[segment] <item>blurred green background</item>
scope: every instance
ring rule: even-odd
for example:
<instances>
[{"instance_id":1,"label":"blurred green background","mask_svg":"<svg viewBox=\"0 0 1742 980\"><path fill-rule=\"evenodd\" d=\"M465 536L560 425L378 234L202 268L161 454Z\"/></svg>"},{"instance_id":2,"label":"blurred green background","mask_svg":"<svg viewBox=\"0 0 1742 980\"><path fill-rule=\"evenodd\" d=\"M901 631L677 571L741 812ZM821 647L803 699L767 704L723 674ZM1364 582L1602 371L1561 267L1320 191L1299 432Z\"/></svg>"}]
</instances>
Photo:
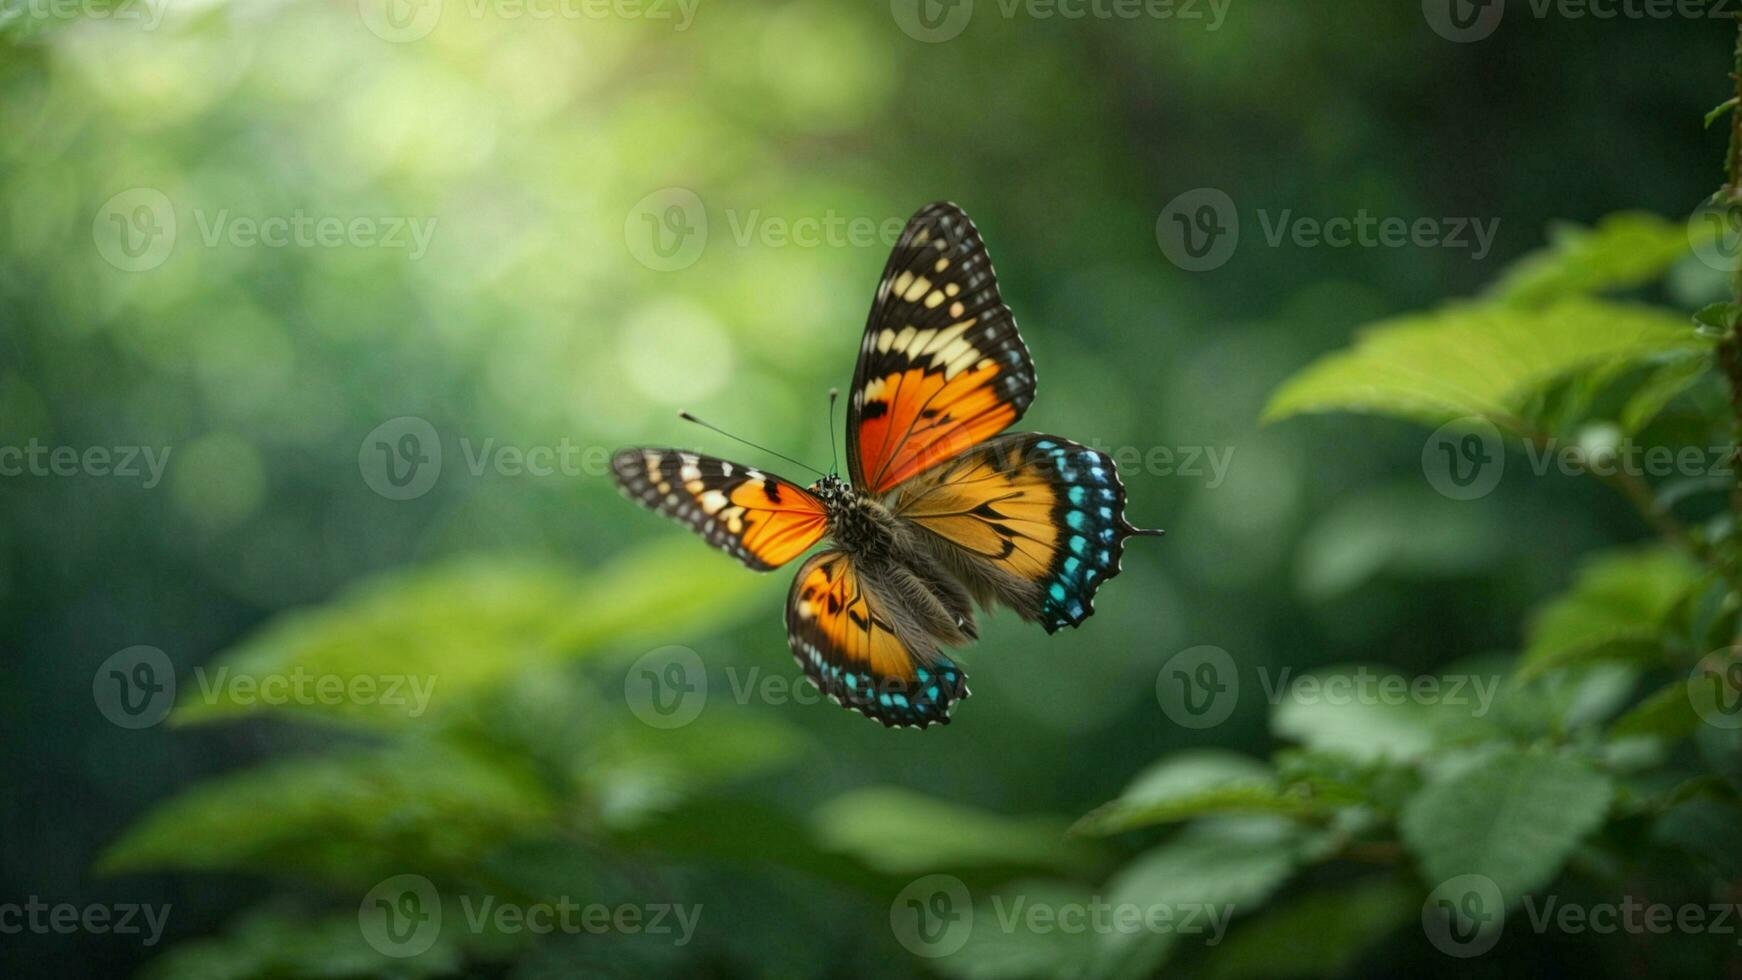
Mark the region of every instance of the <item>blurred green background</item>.
<instances>
[{"instance_id":1,"label":"blurred green background","mask_svg":"<svg viewBox=\"0 0 1742 980\"><path fill-rule=\"evenodd\" d=\"M68 7L20 0L0 11L0 445L167 450L161 475L0 476L4 900L172 905L162 943L91 932L8 936L0 964L7 976L692 975L925 975L890 930L890 904L904 884L942 864L973 886L1039 870L1099 881L1122 853L1120 842L1036 843L1110 797L1157 755L1189 745L1262 752L1273 743L1256 696L1211 730L1182 729L1157 706L1158 666L1178 651L1208 643L1254 668L1380 661L1410 674L1516 644L1523 612L1566 583L1577 555L1645 532L1605 489L1570 479L1508 480L1480 506L1447 501L1422 478L1419 428L1346 416L1257 426L1269 391L1360 323L1478 289L1561 218L1584 222L1626 207L1684 216L1717 182L1723 134L1702 132L1699 113L1722 98L1731 36L1719 21L1535 18L1521 4L1489 39L1453 44L1411 2L1232 2L1220 16L1064 19L980 0L958 34L930 38L910 5L747 2L636 8L321 0ZM825 461L824 391L847 381L890 225L932 199L956 200L979 223L1038 368L1039 394L1023 426L1106 447L1231 452L1227 473L1126 471L1132 519L1171 533L1133 546L1086 627L1054 636L999 614L964 658L975 691L947 729L893 733L837 707L736 691L798 674L781 634L786 573L757 578L616 496L600 454L625 444L681 444L787 472L792 468L677 421L680 407L810 462ZM497 895L702 903L697 942L677 949L646 936L468 936L449 928L428 955L386 959L359 937L356 904L382 878L404 872ZM427 712L374 703L251 705L201 695L218 661L432 680ZM1353 216L1499 219L1491 255L1463 249L1271 246L1259 215ZM1167 261L1155 230L1167 202L1201 186L1226 192L1243 221L1240 245L1222 267L1194 274ZM173 663L181 707L164 723L130 730L103 710L109 658L143 644ZM667 731L638 720L635 665L675 644L699 655L709 696L696 723ZM1346 965L1356 973L1465 971L1405 928ZM411 417L428 424L442 457L432 483L399 487L382 467ZM1589 966L1566 944L1480 960L1485 971ZM569 452L548 476L519 471L512 452ZM686 245L668 256L649 235L687 229Z\"/></svg>"}]
</instances>

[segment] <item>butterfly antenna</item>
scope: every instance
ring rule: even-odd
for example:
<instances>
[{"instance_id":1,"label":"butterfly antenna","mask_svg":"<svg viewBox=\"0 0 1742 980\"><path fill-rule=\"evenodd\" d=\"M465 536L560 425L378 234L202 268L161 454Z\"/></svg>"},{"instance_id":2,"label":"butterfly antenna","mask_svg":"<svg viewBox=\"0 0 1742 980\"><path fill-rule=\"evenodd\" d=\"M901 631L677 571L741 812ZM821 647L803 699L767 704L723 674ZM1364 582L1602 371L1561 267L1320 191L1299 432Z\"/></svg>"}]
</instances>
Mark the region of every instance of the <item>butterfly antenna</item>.
<instances>
[{"instance_id":1,"label":"butterfly antenna","mask_svg":"<svg viewBox=\"0 0 1742 980\"><path fill-rule=\"evenodd\" d=\"M812 466L732 434L698 418L687 411L681 411L678 416L684 420L701 426L750 447L774 456L822 476L828 475Z\"/></svg>"},{"instance_id":2,"label":"butterfly antenna","mask_svg":"<svg viewBox=\"0 0 1742 980\"><path fill-rule=\"evenodd\" d=\"M839 393L838 388L831 387L829 394L829 401L827 431L832 453L832 466L831 471L833 475L839 475L838 449L833 424L834 410L836 401Z\"/></svg>"}]
</instances>

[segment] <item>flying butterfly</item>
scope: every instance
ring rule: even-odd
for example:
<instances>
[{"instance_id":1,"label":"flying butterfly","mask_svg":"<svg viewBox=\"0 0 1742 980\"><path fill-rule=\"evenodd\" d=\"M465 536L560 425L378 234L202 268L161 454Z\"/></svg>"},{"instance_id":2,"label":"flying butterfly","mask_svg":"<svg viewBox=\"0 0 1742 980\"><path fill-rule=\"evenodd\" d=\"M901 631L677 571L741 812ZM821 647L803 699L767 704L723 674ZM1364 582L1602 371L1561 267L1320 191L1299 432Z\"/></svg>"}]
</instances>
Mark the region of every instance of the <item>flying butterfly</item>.
<instances>
[{"instance_id":1,"label":"flying butterfly","mask_svg":"<svg viewBox=\"0 0 1742 980\"><path fill-rule=\"evenodd\" d=\"M1130 525L1124 514L1125 493L1110 456L1066 439L1037 433L1006 433L1032 403L1036 384L1031 357L1003 300L983 240L965 213L954 204L936 203L921 209L906 225L883 271L864 333L850 394L846 435L849 481L829 473L807 488L752 466L676 449L630 448L613 455L615 481L627 496L698 531L710 543L756 571L769 571L794 560L826 537L832 544L799 565L785 609L789 644L805 674L833 699L891 727L948 724L954 704L969 695L964 672L944 651L976 639L975 610L1004 605L1050 632L1088 619L1096 590L1119 573L1125 538L1163 533Z\"/></svg>"}]
</instances>

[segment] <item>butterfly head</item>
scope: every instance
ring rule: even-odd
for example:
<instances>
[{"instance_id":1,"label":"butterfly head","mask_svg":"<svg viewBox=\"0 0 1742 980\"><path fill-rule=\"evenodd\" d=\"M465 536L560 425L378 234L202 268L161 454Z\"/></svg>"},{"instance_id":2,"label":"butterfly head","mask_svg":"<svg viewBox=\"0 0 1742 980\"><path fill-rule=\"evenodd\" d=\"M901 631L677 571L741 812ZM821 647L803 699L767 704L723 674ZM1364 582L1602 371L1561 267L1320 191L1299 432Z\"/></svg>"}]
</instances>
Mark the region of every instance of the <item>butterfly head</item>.
<instances>
[{"instance_id":1,"label":"butterfly head","mask_svg":"<svg viewBox=\"0 0 1742 980\"><path fill-rule=\"evenodd\" d=\"M811 493L826 504L833 507L845 504L854 494L849 484L839 476L830 474L822 477L809 488Z\"/></svg>"}]
</instances>

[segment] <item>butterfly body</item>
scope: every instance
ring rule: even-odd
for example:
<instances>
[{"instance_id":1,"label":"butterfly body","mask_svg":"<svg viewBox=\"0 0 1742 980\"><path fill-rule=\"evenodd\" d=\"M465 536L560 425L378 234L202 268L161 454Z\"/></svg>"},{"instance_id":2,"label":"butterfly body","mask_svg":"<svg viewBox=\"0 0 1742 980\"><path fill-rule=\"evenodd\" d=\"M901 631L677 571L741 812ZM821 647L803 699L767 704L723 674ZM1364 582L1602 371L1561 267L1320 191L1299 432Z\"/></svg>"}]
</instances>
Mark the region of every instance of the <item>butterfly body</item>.
<instances>
[{"instance_id":1,"label":"butterfly body","mask_svg":"<svg viewBox=\"0 0 1742 980\"><path fill-rule=\"evenodd\" d=\"M1050 632L1088 619L1098 587L1118 574L1125 538L1161 532L1136 528L1124 518L1125 493L1109 456L1069 440L1037 433L999 433L1019 418L1033 399L1034 371L976 230L958 207L935 203L910 220L883 274L861 346L847 425L849 479L827 474L806 489L755 468L675 449L626 449L612 459L616 480L630 498L691 526L713 544L757 571L780 567L826 538L831 545L802 563L789 590L786 622L791 649L808 676L831 698L891 727L948 723L953 703L969 696L964 673L943 650L976 640L975 608L1007 607Z\"/></svg>"}]
</instances>

